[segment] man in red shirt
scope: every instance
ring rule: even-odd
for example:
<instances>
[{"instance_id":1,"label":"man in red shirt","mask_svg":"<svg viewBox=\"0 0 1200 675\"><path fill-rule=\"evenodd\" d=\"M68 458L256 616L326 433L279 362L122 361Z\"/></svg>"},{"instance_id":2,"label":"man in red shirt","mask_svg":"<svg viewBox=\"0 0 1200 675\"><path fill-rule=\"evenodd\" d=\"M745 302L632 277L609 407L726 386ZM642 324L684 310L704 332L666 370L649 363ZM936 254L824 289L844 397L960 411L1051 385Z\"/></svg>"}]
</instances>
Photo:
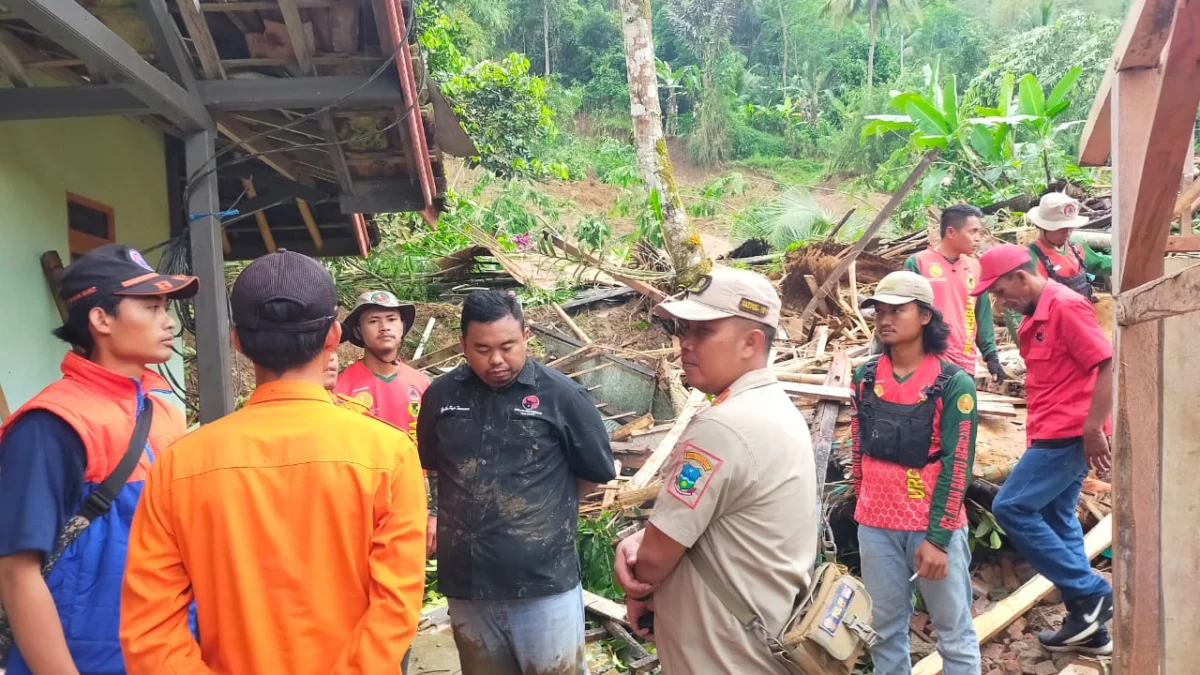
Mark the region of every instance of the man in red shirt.
<instances>
[{"instance_id":1,"label":"man in red shirt","mask_svg":"<svg viewBox=\"0 0 1200 675\"><path fill-rule=\"evenodd\" d=\"M955 204L943 210L940 221L941 238L938 245L909 257L905 263L905 268L928 279L934 292L933 306L940 310L951 331L948 346L942 357L961 367L970 377L974 377L977 352L982 357L995 381L1002 382L1006 376L997 355L991 304L986 294L978 298L969 294L979 279L980 268L974 252L984 231L981 210L969 204Z\"/></svg>"},{"instance_id":2,"label":"man in red shirt","mask_svg":"<svg viewBox=\"0 0 1200 675\"><path fill-rule=\"evenodd\" d=\"M422 398L431 381L424 373L403 363L399 356L404 337L413 327L415 320L415 305L400 303L392 292L380 290L361 293L353 309L343 322L343 340L364 349L364 355L340 373L334 391L335 401L356 410L361 405L372 415L404 430L416 442L416 425ZM427 555L432 556L436 550L436 498L431 500L431 509L427 526Z\"/></svg>"},{"instance_id":3,"label":"man in red shirt","mask_svg":"<svg viewBox=\"0 0 1200 675\"><path fill-rule=\"evenodd\" d=\"M875 308L875 324L885 352L856 369L853 379L852 453L858 535L864 582L874 604L873 624L879 639L871 649L875 675L908 675L912 672L908 638L914 588L919 589L939 636L937 648L944 661L946 675L977 675L980 671L980 651L971 616L972 588L964 495L972 475L978 416L974 378L943 357L952 331L934 305L935 291L928 280L908 270L886 275L862 306Z\"/></svg>"},{"instance_id":4,"label":"man in red shirt","mask_svg":"<svg viewBox=\"0 0 1200 675\"><path fill-rule=\"evenodd\" d=\"M1054 192L1043 195L1038 206L1027 213L1027 219L1037 227L1039 235L1037 240L1028 246L1029 250L1037 264L1037 271L1042 277L1054 280L1094 301L1090 276L1111 275L1111 257L1095 252L1084 244L1071 243L1069 239L1074 230L1088 223L1089 218L1079 215L1079 202L1063 193Z\"/></svg>"},{"instance_id":5,"label":"man in red shirt","mask_svg":"<svg viewBox=\"0 0 1200 675\"><path fill-rule=\"evenodd\" d=\"M1091 569L1075 510L1087 468L1109 469L1108 422L1112 405L1112 348L1101 329L1090 301L1057 282L1041 277L1026 247L1008 244L992 248L981 258L982 278L973 293L990 292L1025 317L1018 331L1019 350L1026 363L1027 433L1028 448L994 501L992 512L1009 537L1038 572L1056 584L1069 611L1060 631L1039 634L1040 643L1049 650L1110 654L1113 645L1104 625L1113 615L1112 587Z\"/></svg>"}]
</instances>

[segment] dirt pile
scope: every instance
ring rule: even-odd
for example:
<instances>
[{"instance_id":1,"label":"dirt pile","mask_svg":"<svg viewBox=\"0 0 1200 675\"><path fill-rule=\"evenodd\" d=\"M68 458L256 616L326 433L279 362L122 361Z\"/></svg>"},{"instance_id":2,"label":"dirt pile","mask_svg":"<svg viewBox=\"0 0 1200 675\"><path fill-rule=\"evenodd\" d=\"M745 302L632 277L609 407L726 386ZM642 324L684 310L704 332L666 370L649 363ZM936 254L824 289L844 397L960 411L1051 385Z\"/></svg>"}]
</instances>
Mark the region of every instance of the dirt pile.
<instances>
[{"instance_id":1,"label":"dirt pile","mask_svg":"<svg viewBox=\"0 0 1200 675\"><path fill-rule=\"evenodd\" d=\"M820 242L796 249L787 253L784 260L785 275L781 285L784 307L801 312L814 295L805 276L812 276L815 286L819 287L833 271L848 245L831 242ZM856 283L873 285L889 273L900 269L900 263L874 254L863 252L856 258ZM831 312L837 314L841 313L833 302Z\"/></svg>"}]
</instances>

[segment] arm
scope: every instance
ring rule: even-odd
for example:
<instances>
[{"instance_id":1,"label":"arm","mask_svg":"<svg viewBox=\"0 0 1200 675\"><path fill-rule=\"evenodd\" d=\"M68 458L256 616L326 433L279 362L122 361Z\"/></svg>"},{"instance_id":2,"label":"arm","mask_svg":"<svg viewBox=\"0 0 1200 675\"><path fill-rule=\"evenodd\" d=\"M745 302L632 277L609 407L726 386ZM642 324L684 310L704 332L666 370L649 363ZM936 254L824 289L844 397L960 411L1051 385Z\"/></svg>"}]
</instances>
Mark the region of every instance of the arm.
<instances>
[{"instance_id":1,"label":"arm","mask_svg":"<svg viewBox=\"0 0 1200 675\"><path fill-rule=\"evenodd\" d=\"M55 603L43 578L41 571L43 554L39 552L25 551L0 558L0 598L12 627L14 641L32 672L59 675L78 675L68 648Z\"/></svg>"},{"instance_id":2,"label":"arm","mask_svg":"<svg viewBox=\"0 0 1200 675\"><path fill-rule=\"evenodd\" d=\"M962 510L967 487L971 481L978 423L977 398L973 378L964 372L955 374L943 393L940 423L940 455L942 466L931 500L929 522L926 534L926 541L944 550L949 544L952 533L953 522Z\"/></svg>"},{"instance_id":3,"label":"arm","mask_svg":"<svg viewBox=\"0 0 1200 675\"><path fill-rule=\"evenodd\" d=\"M977 330L975 341L981 355L985 362L997 355L994 333L994 317L990 294L985 292L979 296L976 301L975 311Z\"/></svg>"},{"instance_id":4,"label":"arm","mask_svg":"<svg viewBox=\"0 0 1200 675\"><path fill-rule=\"evenodd\" d=\"M369 607L355 627L331 671L335 675L362 675L376 673L396 672L415 635L421 607L425 577L426 517L425 500L420 469L411 459L412 453L403 453L388 482L379 489L387 493L379 496L385 505L377 520L368 562L371 580L368 589Z\"/></svg>"},{"instance_id":5,"label":"arm","mask_svg":"<svg viewBox=\"0 0 1200 675\"><path fill-rule=\"evenodd\" d=\"M1084 252L1084 265L1085 271L1095 276L1102 277L1110 277L1112 274L1112 259L1111 255L1106 254L1095 251L1085 243L1079 243Z\"/></svg>"},{"instance_id":6,"label":"arm","mask_svg":"<svg viewBox=\"0 0 1200 675\"><path fill-rule=\"evenodd\" d=\"M603 421L590 396L583 388L577 386L562 408L562 427L565 438L564 448L568 465L577 482L577 488L589 487L588 493L599 483L605 483L615 478L616 474L608 433L604 426Z\"/></svg>"},{"instance_id":7,"label":"arm","mask_svg":"<svg viewBox=\"0 0 1200 675\"><path fill-rule=\"evenodd\" d=\"M170 461L169 456L162 458L151 467L130 531L128 554L121 603L120 637L126 668L137 673L207 674L212 672L203 661L200 649L189 628L188 607L193 598L190 581L173 533L169 499L164 472Z\"/></svg>"},{"instance_id":8,"label":"arm","mask_svg":"<svg viewBox=\"0 0 1200 675\"><path fill-rule=\"evenodd\" d=\"M1101 471L1109 469L1111 460L1107 435L1113 400L1113 390L1112 347L1100 326L1092 304L1085 300L1072 298L1072 302L1056 311L1051 318L1058 323L1058 334L1072 336L1067 350L1071 359L1082 369L1087 371L1096 370L1097 375L1088 414L1083 427L1084 451L1092 468Z\"/></svg>"},{"instance_id":9,"label":"arm","mask_svg":"<svg viewBox=\"0 0 1200 675\"><path fill-rule=\"evenodd\" d=\"M636 580L656 587L673 571L688 549L657 528L653 523L646 527L644 536L637 552L637 560L634 568Z\"/></svg>"},{"instance_id":10,"label":"arm","mask_svg":"<svg viewBox=\"0 0 1200 675\"><path fill-rule=\"evenodd\" d=\"M85 449L77 434L65 421L49 412L34 409L15 421L0 442L0 531L0 603L8 615L16 645L32 672L71 675L77 672L65 638L55 602L42 575L43 560L55 549L60 528L73 514L80 501L86 466Z\"/></svg>"},{"instance_id":11,"label":"arm","mask_svg":"<svg viewBox=\"0 0 1200 675\"><path fill-rule=\"evenodd\" d=\"M916 259L916 255L911 255L904 261L903 269L919 274L920 274L919 266Z\"/></svg>"}]
</instances>

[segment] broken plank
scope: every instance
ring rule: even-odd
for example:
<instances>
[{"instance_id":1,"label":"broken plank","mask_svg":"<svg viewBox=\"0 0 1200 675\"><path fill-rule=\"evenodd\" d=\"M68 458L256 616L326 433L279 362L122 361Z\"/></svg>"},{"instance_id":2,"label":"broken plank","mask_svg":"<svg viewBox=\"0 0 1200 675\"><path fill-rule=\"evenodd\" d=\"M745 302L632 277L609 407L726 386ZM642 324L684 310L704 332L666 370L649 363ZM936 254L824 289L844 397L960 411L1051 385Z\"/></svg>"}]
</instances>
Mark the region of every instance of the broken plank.
<instances>
[{"instance_id":1,"label":"broken plank","mask_svg":"<svg viewBox=\"0 0 1200 675\"><path fill-rule=\"evenodd\" d=\"M429 340L436 321L436 317L430 317L428 321L419 343L414 352L413 356L413 360L420 359Z\"/></svg>"},{"instance_id":2,"label":"broken plank","mask_svg":"<svg viewBox=\"0 0 1200 675\"><path fill-rule=\"evenodd\" d=\"M847 403L851 401L853 393L851 387L810 384L804 376L791 373L777 373L776 376L788 392L822 399Z\"/></svg>"},{"instance_id":3,"label":"broken plank","mask_svg":"<svg viewBox=\"0 0 1200 675\"><path fill-rule=\"evenodd\" d=\"M837 425L837 420L842 408L840 401L822 400L817 407L814 427L811 432L817 484L816 496L818 500L822 500L824 482L832 450L832 445ZM844 351L837 351L834 355L833 362L826 377L825 386L832 387L844 386L850 383L850 368L848 354Z\"/></svg>"},{"instance_id":4,"label":"broken plank","mask_svg":"<svg viewBox=\"0 0 1200 675\"><path fill-rule=\"evenodd\" d=\"M568 374L568 378L573 379L605 369L617 364L615 361L605 361L603 364L582 370L574 373Z\"/></svg>"},{"instance_id":5,"label":"broken plank","mask_svg":"<svg viewBox=\"0 0 1200 675\"><path fill-rule=\"evenodd\" d=\"M568 368L575 364L585 360L598 352L598 347L593 344L589 344L579 348L568 354L547 364L551 368L563 372Z\"/></svg>"},{"instance_id":6,"label":"broken plank","mask_svg":"<svg viewBox=\"0 0 1200 675\"><path fill-rule=\"evenodd\" d=\"M980 400L977 405L978 414L982 416L1013 418L1017 417L1018 413L1013 405L1005 403L997 403Z\"/></svg>"},{"instance_id":7,"label":"broken plank","mask_svg":"<svg viewBox=\"0 0 1200 675\"><path fill-rule=\"evenodd\" d=\"M650 655L639 641L621 624L613 620L608 620L602 622L613 637L626 643L629 654L635 660L647 659Z\"/></svg>"},{"instance_id":8,"label":"broken plank","mask_svg":"<svg viewBox=\"0 0 1200 675\"><path fill-rule=\"evenodd\" d=\"M584 590L583 595L586 610L607 618L616 621L625 626L629 625L626 617L626 613L624 605L612 600L608 599L586 590Z\"/></svg>"},{"instance_id":9,"label":"broken plank","mask_svg":"<svg viewBox=\"0 0 1200 675\"><path fill-rule=\"evenodd\" d=\"M647 413L615 430L610 436L610 441L617 442L625 441L630 438L633 432L649 428L654 425L654 418L652 414Z\"/></svg>"},{"instance_id":10,"label":"broken plank","mask_svg":"<svg viewBox=\"0 0 1200 675\"><path fill-rule=\"evenodd\" d=\"M657 496L662 484L661 481L656 481L642 488L630 490L624 490L617 495L617 502L624 507L635 507Z\"/></svg>"},{"instance_id":11,"label":"broken plank","mask_svg":"<svg viewBox=\"0 0 1200 675\"><path fill-rule=\"evenodd\" d=\"M708 403L706 394L699 390L692 390L686 405L677 418L671 430L662 440L651 456L622 492L629 492L649 485L670 456L677 442L694 416Z\"/></svg>"},{"instance_id":12,"label":"broken plank","mask_svg":"<svg viewBox=\"0 0 1200 675\"><path fill-rule=\"evenodd\" d=\"M1030 610L1054 589L1054 584L1039 574L1020 587L1012 594L975 618L974 623L979 643L983 644L999 633L1016 619ZM1085 536L1085 552L1089 560L1097 556L1111 545L1113 532L1112 516L1108 515ZM935 652L914 665L912 675L941 675L943 668L941 656Z\"/></svg>"},{"instance_id":13,"label":"broken plank","mask_svg":"<svg viewBox=\"0 0 1200 675\"><path fill-rule=\"evenodd\" d=\"M574 335L586 344L591 344L593 341L578 325L557 302L552 302L551 306L568 327Z\"/></svg>"},{"instance_id":14,"label":"broken plank","mask_svg":"<svg viewBox=\"0 0 1200 675\"><path fill-rule=\"evenodd\" d=\"M437 364L461 353L461 343L457 342L456 343L435 351L420 358L413 360L407 364L414 369L421 369L431 365Z\"/></svg>"}]
</instances>

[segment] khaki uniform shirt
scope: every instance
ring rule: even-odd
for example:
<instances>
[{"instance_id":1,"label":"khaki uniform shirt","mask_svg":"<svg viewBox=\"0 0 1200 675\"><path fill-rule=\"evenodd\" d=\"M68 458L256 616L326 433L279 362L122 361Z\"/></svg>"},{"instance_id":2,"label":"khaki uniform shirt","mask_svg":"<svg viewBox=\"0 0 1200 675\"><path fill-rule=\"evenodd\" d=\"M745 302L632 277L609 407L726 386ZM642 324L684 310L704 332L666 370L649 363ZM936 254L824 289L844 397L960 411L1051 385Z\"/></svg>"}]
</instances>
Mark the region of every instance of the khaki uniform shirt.
<instances>
[{"instance_id":1,"label":"khaki uniform shirt","mask_svg":"<svg viewBox=\"0 0 1200 675\"><path fill-rule=\"evenodd\" d=\"M695 571L690 556L702 555L718 575L718 582L745 600L774 636L781 630L791 611L795 597L808 584L817 551L818 520L814 465L810 433L804 420L770 371L764 369L745 374L694 419L673 451L668 474L656 502L651 524L690 550L655 593L655 639L665 675L705 675L781 673L764 644L746 631Z\"/></svg>"}]
</instances>

